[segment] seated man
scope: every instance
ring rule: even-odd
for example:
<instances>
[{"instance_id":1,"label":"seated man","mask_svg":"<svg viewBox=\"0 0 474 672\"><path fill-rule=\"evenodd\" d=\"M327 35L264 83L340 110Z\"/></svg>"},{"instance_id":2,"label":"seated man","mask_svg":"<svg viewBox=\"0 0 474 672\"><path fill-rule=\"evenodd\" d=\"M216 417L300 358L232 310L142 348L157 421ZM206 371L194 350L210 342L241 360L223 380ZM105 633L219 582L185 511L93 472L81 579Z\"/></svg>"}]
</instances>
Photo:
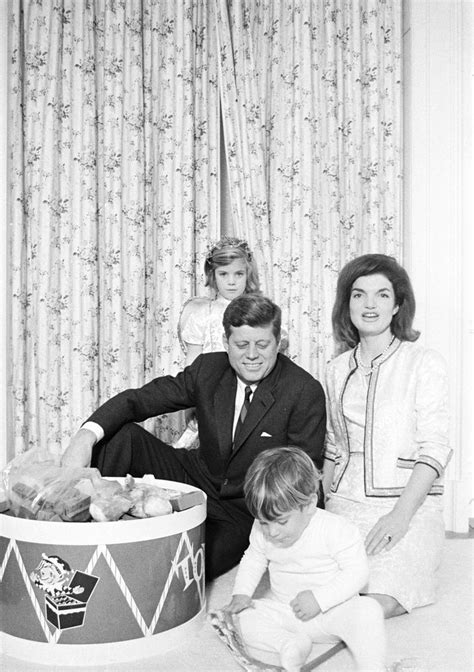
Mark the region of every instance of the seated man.
<instances>
[{"instance_id":1,"label":"seated man","mask_svg":"<svg viewBox=\"0 0 474 672\"><path fill-rule=\"evenodd\" d=\"M238 564L247 545L253 520L244 502L243 482L248 468L256 455L267 448L288 445L298 446L310 455L318 468L322 466L326 419L324 392L319 382L285 356L279 353L281 309L267 298L260 295L246 294L234 299L226 309L223 320L225 352L203 354L176 376L158 377L142 387L121 392L100 406L74 436L63 457L62 464L97 467L103 476L142 476L148 473L158 478L187 483L203 490L207 496L206 545L206 577L211 580ZM195 406L199 429L199 446L197 450L175 449L136 424L148 418Z\"/></svg>"}]
</instances>

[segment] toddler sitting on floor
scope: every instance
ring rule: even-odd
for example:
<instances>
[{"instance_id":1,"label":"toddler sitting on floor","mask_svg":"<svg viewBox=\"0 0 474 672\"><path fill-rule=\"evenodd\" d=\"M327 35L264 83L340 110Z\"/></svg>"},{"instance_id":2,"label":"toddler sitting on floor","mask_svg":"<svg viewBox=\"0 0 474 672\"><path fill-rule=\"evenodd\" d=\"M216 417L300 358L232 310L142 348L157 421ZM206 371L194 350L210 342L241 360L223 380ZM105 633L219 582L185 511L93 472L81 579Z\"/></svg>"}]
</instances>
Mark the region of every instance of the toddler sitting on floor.
<instances>
[{"instance_id":1,"label":"toddler sitting on floor","mask_svg":"<svg viewBox=\"0 0 474 672\"><path fill-rule=\"evenodd\" d=\"M232 600L223 610L234 615L243 641L254 658L264 658L266 653L278 653L282 667L288 672L298 672L311 652L313 643L331 643L343 641L352 652L357 670L367 672L382 672L385 668L385 630L382 609L374 599L357 595L368 579L368 564L363 542L356 527L345 519L316 507L320 476L311 458L299 448L284 447L265 450L255 459L247 473L244 488L246 503L255 520L250 537L250 543L240 563L234 584ZM253 600L252 596L267 568L269 573L271 592L269 597Z\"/></svg>"}]
</instances>

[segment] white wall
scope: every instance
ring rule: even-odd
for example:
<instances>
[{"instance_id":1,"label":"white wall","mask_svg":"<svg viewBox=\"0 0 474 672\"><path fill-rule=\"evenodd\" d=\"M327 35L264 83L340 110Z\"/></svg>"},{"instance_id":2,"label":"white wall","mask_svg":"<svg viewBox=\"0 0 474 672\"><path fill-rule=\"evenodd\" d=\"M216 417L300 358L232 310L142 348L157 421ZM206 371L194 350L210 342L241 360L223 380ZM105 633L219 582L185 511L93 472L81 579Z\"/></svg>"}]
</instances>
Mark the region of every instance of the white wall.
<instances>
[{"instance_id":1,"label":"white wall","mask_svg":"<svg viewBox=\"0 0 474 672\"><path fill-rule=\"evenodd\" d=\"M7 343L8 320L7 315L7 233L8 227L7 208L7 107L5 103L7 96L7 0L0 0L0 101L5 101L0 106L0 468L5 464L7 453L7 382L8 378L7 363L8 350Z\"/></svg>"},{"instance_id":2,"label":"white wall","mask_svg":"<svg viewBox=\"0 0 474 672\"><path fill-rule=\"evenodd\" d=\"M424 342L440 351L448 361L451 389L452 443L455 454L449 467L446 500L446 522L449 530L467 532L473 489L473 457L472 416L474 407L473 386L473 321L472 305L474 252L472 238L473 220L472 93L473 57L472 2L465 0L406 0L404 40L405 56L405 179L404 212L406 231L405 263L413 281L417 300L417 328L421 330Z\"/></svg>"}]
</instances>

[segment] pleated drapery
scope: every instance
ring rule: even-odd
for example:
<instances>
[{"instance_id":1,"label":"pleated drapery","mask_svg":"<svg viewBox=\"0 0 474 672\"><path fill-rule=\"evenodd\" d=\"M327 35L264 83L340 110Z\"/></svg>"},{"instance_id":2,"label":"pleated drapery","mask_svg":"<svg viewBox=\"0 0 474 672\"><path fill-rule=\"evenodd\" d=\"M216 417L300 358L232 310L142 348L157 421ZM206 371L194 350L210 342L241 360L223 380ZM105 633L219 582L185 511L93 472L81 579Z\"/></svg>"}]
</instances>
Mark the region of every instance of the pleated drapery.
<instances>
[{"instance_id":1,"label":"pleated drapery","mask_svg":"<svg viewBox=\"0 0 474 672\"><path fill-rule=\"evenodd\" d=\"M319 379L334 350L330 319L338 270L350 258L371 250L400 256L402 248L401 199L401 0L288 0L134 0L54 1L13 0L10 7L10 79L9 83L11 342L13 453L40 446L60 454L75 431L97 405L124 388L139 386L156 375L175 372L184 364L176 333L182 303L193 294L205 294L202 269L208 244L219 238L221 229L247 239L258 261L263 290L282 306L291 357ZM219 149L221 119L232 222L221 222ZM148 422L147 427L169 441L181 431L181 421L172 415Z\"/></svg>"},{"instance_id":2,"label":"pleated drapery","mask_svg":"<svg viewBox=\"0 0 474 672\"><path fill-rule=\"evenodd\" d=\"M401 195L401 29L402 11L401 0L361 0L292 1L255 0L249 4L236 0L215 0L218 22L220 88L234 230L254 246L265 289L282 308L289 335L289 355L318 378L335 352L330 319L338 271L350 258L366 252L380 252L400 257L402 246Z\"/></svg>"},{"instance_id":3,"label":"pleated drapery","mask_svg":"<svg viewBox=\"0 0 474 672\"><path fill-rule=\"evenodd\" d=\"M12 366L13 417L16 452L39 445L60 453L73 433L97 405L121 389L139 386L154 376L177 371L182 362L176 331L181 304L194 293L208 241L219 236L218 199L218 105L214 19L205 0L134 0L130 2L47 2L15 1L11 10L10 140L11 154ZM179 431L169 418L157 420L162 437L171 438Z\"/></svg>"}]
</instances>

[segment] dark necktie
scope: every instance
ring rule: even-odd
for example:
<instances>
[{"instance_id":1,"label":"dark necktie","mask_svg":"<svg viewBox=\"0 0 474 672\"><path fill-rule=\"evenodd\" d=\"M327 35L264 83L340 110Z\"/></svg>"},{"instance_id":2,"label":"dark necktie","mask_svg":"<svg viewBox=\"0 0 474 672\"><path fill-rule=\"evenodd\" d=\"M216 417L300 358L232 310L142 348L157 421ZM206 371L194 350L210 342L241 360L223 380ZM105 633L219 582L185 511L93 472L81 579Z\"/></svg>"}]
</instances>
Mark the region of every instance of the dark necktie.
<instances>
[{"instance_id":1,"label":"dark necktie","mask_svg":"<svg viewBox=\"0 0 474 672\"><path fill-rule=\"evenodd\" d=\"M237 423L234 435L234 446L239 433L240 432L246 417L250 404L251 400L252 390L250 386L245 386L245 396Z\"/></svg>"}]
</instances>

